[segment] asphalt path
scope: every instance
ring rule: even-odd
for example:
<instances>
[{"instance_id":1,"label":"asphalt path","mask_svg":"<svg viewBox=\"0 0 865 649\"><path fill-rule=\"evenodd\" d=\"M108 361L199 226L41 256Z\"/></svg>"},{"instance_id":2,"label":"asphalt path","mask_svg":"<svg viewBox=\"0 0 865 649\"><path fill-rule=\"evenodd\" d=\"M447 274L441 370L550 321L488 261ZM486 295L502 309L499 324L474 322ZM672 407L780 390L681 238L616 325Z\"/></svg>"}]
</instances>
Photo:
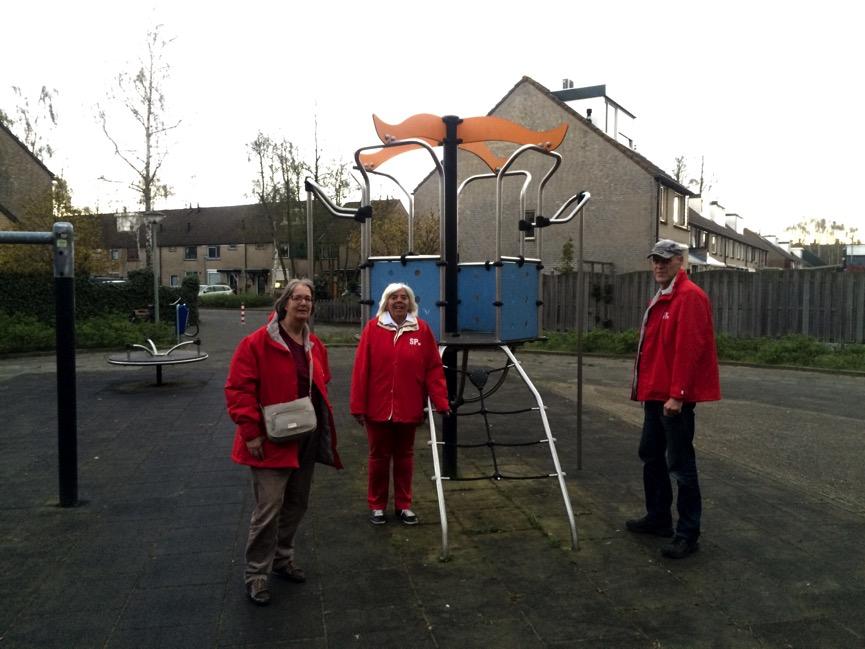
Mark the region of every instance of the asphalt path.
<instances>
[{"instance_id":1,"label":"asphalt path","mask_svg":"<svg viewBox=\"0 0 865 649\"><path fill-rule=\"evenodd\" d=\"M451 556L439 561L441 532L425 428L416 441L415 506L422 524L409 530L395 524L372 528L365 519L366 439L346 411L353 347L330 345L331 389L345 471L317 470L311 505L300 534L299 550L310 581L302 589L274 583L275 601L267 610L254 609L243 598L240 567L251 501L247 472L228 461L233 427L225 414L222 386L230 357L240 339L266 320L266 310L235 311L203 310L201 335L206 362L164 368L164 387L154 388L154 369L109 366L109 350L78 353L81 506L71 511L56 509L54 359L49 353L0 360L0 648L190 649L395 647L599 647L603 649L840 648L865 646L865 486L862 448L865 377L739 366L721 367L722 402L698 405L696 441L704 506L701 552L682 562L664 561L657 552L662 540L627 534L623 521L642 512L642 489L637 451L641 417L640 405L627 400L631 359L585 357L582 413L576 412L577 360L574 356L520 352L517 357L544 397L576 519L580 546L573 552L556 480L484 480L446 483ZM551 458L543 446L502 448L495 468L508 475L547 473ZM511 415L491 419L489 432L498 441L521 440L538 426ZM459 472L464 478L489 472L489 451L482 445L461 450ZM525 390L510 380L486 403L491 412L523 403ZM480 416L460 418L460 442L485 439ZM472 352L471 368L501 368L501 354ZM359 327L319 326L320 335L357 333Z\"/></svg>"},{"instance_id":2,"label":"asphalt path","mask_svg":"<svg viewBox=\"0 0 865 649\"><path fill-rule=\"evenodd\" d=\"M787 483L808 495L829 499L857 512L865 512L865 376L737 365L721 365L722 401L698 405L696 446L699 454L715 455L743 469ZM637 426L643 418L639 404L627 400L632 359L586 356L583 360L583 402L585 410L597 410ZM247 310L244 318L235 310L202 309L203 348L215 365L227 365L239 339L267 320L268 309ZM577 400L577 360L575 356L521 352L521 362L538 386L571 400ZM51 353L0 359L0 382L22 373L55 373L55 359ZM107 351L82 351L76 358L78 371L152 372L148 369L111 367L107 363ZM323 336L336 333L342 337L359 332L359 326L319 324L316 331ZM492 367L500 362L495 354L475 353L471 362Z\"/></svg>"}]
</instances>

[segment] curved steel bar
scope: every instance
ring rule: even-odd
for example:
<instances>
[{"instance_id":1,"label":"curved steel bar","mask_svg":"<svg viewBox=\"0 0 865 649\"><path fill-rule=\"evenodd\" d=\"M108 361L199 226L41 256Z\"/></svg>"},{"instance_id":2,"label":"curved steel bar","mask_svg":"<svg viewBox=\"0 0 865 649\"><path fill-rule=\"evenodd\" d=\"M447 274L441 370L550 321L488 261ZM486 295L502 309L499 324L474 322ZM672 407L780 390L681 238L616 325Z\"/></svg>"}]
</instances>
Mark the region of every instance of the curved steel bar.
<instances>
[{"instance_id":1,"label":"curved steel bar","mask_svg":"<svg viewBox=\"0 0 865 649\"><path fill-rule=\"evenodd\" d=\"M571 549L578 549L578 538L573 511L569 495L564 479L565 474L561 467L555 444L555 440L552 434L546 412L546 407L540 394L511 350L508 346L502 344L501 349L508 358L528 389L533 395L538 406L555 471L555 475L558 479L563 499L571 534Z\"/></svg>"},{"instance_id":2,"label":"curved steel bar","mask_svg":"<svg viewBox=\"0 0 865 649\"><path fill-rule=\"evenodd\" d=\"M547 155L551 153L546 147L534 144L525 144L516 149L509 157L496 175L496 261L501 262L501 230L502 208L501 191L502 193L502 179L516 160L520 156L527 151L535 151Z\"/></svg>"},{"instance_id":3,"label":"curved steel bar","mask_svg":"<svg viewBox=\"0 0 865 649\"><path fill-rule=\"evenodd\" d=\"M354 156L356 170L360 172L363 179L363 191L362 206L368 206L370 202L370 183L369 174L372 170L367 170L361 162L360 157L364 151L397 147L409 144L419 146L426 150L432 158L439 179L440 245L440 255L444 255L445 243L445 229L444 216L445 194L444 172L443 167L435 153L432 146L422 139L412 138L403 140L391 140L385 143L362 147L356 150ZM362 308L363 322L369 321L370 283L369 267L365 264L371 254L371 232L369 220L365 220L362 231L361 252L364 259L364 265L362 277L362 292L364 304ZM444 300L444 282L442 277L439 301L443 306ZM439 308L443 312L444 306Z\"/></svg>"},{"instance_id":4,"label":"curved steel bar","mask_svg":"<svg viewBox=\"0 0 865 649\"><path fill-rule=\"evenodd\" d=\"M563 159L562 155L557 152L545 150L541 153L543 153L554 158L554 164L541 180L538 187L537 193L536 214L539 215L543 215L543 195L544 187L557 170L561 164Z\"/></svg>"},{"instance_id":5,"label":"curved steel bar","mask_svg":"<svg viewBox=\"0 0 865 649\"><path fill-rule=\"evenodd\" d=\"M439 443L437 439L434 418L434 410L429 396L427 399L427 408L430 433L430 446L432 451L432 455L434 471L433 479L435 482L440 519L442 542L442 551L441 558L444 560L448 558L448 526L443 487L442 480L447 479L442 474L439 458ZM438 352L441 357L445 349L445 346L439 346Z\"/></svg>"},{"instance_id":6,"label":"curved steel bar","mask_svg":"<svg viewBox=\"0 0 865 649\"><path fill-rule=\"evenodd\" d=\"M460 213L459 206L459 201L463 190L470 184L478 180L487 179L494 179L498 177L498 173L491 173L479 174L467 178L461 183L457 190L457 224L459 224L459 217ZM527 178L521 191L521 207L524 213L525 206L524 203L524 196L531 181L531 174L525 170L508 171L502 175L508 177L521 175Z\"/></svg>"},{"instance_id":7,"label":"curved steel bar","mask_svg":"<svg viewBox=\"0 0 865 649\"><path fill-rule=\"evenodd\" d=\"M549 219L550 224L563 224L568 222L574 218L585 206L591 198L591 194L585 191L569 198L559 209L554 216ZM575 201L579 202L566 217L561 217L561 215Z\"/></svg>"},{"instance_id":8,"label":"curved steel bar","mask_svg":"<svg viewBox=\"0 0 865 649\"><path fill-rule=\"evenodd\" d=\"M367 172L387 178L394 182L399 189L404 193L407 199L409 208L408 211L408 252L413 252L413 248L414 210L414 200L412 194L405 189L392 175L382 172L370 169Z\"/></svg>"},{"instance_id":9,"label":"curved steel bar","mask_svg":"<svg viewBox=\"0 0 865 649\"><path fill-rule=\"evenodd\" d=\"M323 188L311 178L307 177L305 180L305 187L313 193L317 199L321 201L332 215L342 218L353 218L357 210L354 208L350 208L337 205L327 196Z\"/></svg>"}]
</instances>

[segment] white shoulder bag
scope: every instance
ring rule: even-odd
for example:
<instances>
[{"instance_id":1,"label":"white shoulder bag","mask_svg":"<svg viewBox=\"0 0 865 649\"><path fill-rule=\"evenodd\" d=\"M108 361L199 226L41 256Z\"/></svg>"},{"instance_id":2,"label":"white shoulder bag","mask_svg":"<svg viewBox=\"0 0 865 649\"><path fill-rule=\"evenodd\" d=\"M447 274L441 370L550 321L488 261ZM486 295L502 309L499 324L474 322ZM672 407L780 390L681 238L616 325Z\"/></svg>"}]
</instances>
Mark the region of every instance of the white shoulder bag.
<instances>
[{"instance_id":1,"label":"white shoulder bag","mask_svg":"<svg viewBox=\"0 0 865 649\"><path fill-rule=\"evenodd\" d=\"M286 402L262 406L263 415L268 439L275 443L282 443L299 440L315 429L317 425L316 413L311 399L312 393L313 360L310 354L309 372L310 384L308 396Z\"/></svg>"}]
</instances>

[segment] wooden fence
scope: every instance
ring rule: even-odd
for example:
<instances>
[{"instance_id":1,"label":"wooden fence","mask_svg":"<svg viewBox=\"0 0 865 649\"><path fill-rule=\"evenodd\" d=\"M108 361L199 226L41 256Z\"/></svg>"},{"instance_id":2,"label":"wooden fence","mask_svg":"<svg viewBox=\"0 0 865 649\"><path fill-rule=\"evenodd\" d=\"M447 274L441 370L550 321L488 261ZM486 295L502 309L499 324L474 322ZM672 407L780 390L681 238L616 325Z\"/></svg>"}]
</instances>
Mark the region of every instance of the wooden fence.
<instances>
[{"instance_id":1,"label":"wooden fence","mask_svg":"<svg viewBox=\"0 0 865 649\"><path fill-rule=\"evenodd\" d=\"M317 321L324 323L359 323L361 319L361 306L356 299L342 299L338 300L317 300L315 304L315 317Z\"/></svg>"},{"instance_id":2,"label":"wooden fence","mask_svg":"<svg viewBox=\"0 0 865 649\"><path fill-rule=\"evenodd\" d=\"M734 270L723 270L695 273L691 277L708 295L712 303L716 331L736 337L773 337L791 334L803 334L828 342L865 342L865 273L842 272L832 269L814 270L765 270L752 273ZM605 325L618 331L639 327L647 303L657 288L649 271L618 275L591 273L586 267L584 287L587 308L586 330ZM544 294L545 307L544 328L548 330L565 330L575 328L576 296L576 275L545 277Z\"/></svg>"}]
</instances>

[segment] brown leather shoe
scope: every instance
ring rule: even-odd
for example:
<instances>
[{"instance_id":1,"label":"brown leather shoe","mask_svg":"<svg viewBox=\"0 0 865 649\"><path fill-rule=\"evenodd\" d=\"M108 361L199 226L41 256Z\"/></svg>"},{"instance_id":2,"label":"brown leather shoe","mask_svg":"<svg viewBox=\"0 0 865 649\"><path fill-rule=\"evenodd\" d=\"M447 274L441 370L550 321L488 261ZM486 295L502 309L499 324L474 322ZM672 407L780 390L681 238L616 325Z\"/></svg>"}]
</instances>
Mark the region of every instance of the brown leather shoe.
<instances>
[{"instance_id":1,"label":"brown leather shoe","mask_svg":"<svg viewBox=\"0 0 865 649\"><path fill-rule=\"evenodd\" d=\"M252 602L259 606L267 606L270 602L270 594L267 585L267 580L264 578L259 578L251 581L246 584L247 595Z\"/></svg>"},{"instance_id":2,"label":"brown leather shoe","mask_svg":"<svg viewBox=\"0 0 865 649\"><path fill-rule=\"evenodd\" d=\"M295 583L306 583L306 578L305 573L301 568L296 567L293 563L289 562L279 567L274 567L272 571L274 575L285 579Z\"/></svg>"}]
</instances>

